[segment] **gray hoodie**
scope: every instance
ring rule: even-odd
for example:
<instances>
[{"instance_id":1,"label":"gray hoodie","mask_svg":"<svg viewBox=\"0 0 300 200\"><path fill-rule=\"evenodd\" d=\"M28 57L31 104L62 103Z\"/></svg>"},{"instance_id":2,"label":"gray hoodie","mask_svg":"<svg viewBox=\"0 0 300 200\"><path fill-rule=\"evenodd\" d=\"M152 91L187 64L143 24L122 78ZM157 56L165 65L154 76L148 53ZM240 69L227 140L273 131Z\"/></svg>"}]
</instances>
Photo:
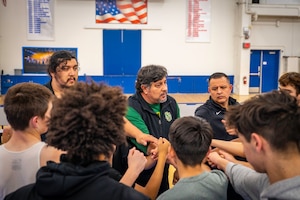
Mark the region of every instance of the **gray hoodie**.
<instances>
[{"instance_id":1,"label":"gray hoodie","mask_svg":"<svg viewBox=\"0 0 300 200\"><path fill-rule=\"evenodd\" d=\"M233 163L229 163L226 167L225 172L229 178L236 192L240 194L245 200L259 200L257 199L264 200L272 199L291 200L300 200L300 176L298 176L288 179L283 180L270 185L269 179L268 179L267 175L263 173L259 173L247 167Z\"/></svg>"}]
</instances>

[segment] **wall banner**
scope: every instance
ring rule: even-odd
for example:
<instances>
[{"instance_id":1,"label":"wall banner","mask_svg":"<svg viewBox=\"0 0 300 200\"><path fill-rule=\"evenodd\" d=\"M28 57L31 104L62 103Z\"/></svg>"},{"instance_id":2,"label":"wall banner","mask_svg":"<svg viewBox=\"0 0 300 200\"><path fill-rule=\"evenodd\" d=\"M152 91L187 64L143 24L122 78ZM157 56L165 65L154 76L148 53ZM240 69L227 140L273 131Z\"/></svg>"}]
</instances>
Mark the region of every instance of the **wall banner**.
<instances>
[{"instance_id":1,"label":"wall banner","mask_svg":"<svg viewBox=\"0 0 300 200\"><path fill-rule=\"evenodd\" d=\"M186 34L186 42L210 42L211 22L211 0L187 0L187 13Z\"/></svg>"},{"instance_id":2,"label":"wall banner","mask_svg":"<svg viewBox=\"0 0 300 200\"><path fill-rule=\"evenodd\" d=\"M53 18L54 4L54 0L27 0L27 39L30 40L54 40L54 22Z\"/></svg>"}]
</instances>

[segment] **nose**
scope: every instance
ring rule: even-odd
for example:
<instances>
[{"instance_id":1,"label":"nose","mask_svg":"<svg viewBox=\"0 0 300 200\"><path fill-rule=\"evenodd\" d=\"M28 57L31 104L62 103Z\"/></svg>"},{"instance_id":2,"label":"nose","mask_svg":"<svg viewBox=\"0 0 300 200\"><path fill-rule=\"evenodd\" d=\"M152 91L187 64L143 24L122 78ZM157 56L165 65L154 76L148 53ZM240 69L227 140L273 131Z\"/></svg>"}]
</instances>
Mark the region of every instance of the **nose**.
<instances>
[{"instance_id":1,"label":"nose","mask_svg":"<svg viewBox=\"0 0 300 200\"><path fill-rule=\"evenodd\" d=\"M72 67L70 67L69 71L69 75L73 75L79 72Z\"/></svg>"},{"instance_id":2,"label":"nose","mask_svg":"<svg viewBox=\"0 0 300 200\"><path fill-rule=\"evenodd\" d=\"M164 83L163 86L162 90L163 88L163 91L167 91L168 88L167 83Z\"/></svg>"}]
</instances>

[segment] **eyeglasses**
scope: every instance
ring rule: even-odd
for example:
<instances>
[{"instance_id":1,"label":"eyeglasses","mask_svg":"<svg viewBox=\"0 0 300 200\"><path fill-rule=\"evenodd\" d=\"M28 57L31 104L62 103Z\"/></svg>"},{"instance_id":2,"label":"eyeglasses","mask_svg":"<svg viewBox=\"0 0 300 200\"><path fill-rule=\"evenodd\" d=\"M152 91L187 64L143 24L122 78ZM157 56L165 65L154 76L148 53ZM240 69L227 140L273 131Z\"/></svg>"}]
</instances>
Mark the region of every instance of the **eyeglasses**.
<instances>
[{"instance_id":1,"label":"eyeglasses","mask_svg":"<svg viewBox=\"0 0 300 200\"><path fill-rule=\"evenodd\" d=\"M80 67L78 66L72 66L74 67L68 66L58 66L57 68L61 71L66 72L70 71L71 67L73 70L74 71L79 71L80 69Z\"/></svg>"}]
</instances>

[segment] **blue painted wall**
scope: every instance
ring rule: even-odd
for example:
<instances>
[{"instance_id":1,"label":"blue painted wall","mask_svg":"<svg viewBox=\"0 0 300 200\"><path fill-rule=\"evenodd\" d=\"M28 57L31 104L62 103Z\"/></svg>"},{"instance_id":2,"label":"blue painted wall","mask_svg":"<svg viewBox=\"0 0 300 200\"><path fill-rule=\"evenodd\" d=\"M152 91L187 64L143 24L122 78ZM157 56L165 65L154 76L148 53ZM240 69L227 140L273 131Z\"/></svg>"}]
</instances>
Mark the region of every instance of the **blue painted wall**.
<instances>
[{"instance_id":1,"label":"blue painted wall","mask_svg":"<svg viewBox=\"0 0 300 200\"><path fill-rule=\"evenodd\" d=\"M207 88L208 86L207 82L210 75L205 75L201 76L167 76L168 88L168 93L208 93ZM122 76L116 75L117 76L112 75L100 76L91 76L85 75L83 76L79 76L79 81L89 82L93 80L93 81L98 82L104 82L112 86L121 86L125 94L131 94L135 92L135 83L136 75L126 75ZM43 84L47 83L50 79L48 75L33 76L27 75L1 75L1 94L5 94L9 87L18 83L25 82L33 82ZM232 84L234 79L234 78L231 74L229 77Z\"/></svg>"}]
</instances>

